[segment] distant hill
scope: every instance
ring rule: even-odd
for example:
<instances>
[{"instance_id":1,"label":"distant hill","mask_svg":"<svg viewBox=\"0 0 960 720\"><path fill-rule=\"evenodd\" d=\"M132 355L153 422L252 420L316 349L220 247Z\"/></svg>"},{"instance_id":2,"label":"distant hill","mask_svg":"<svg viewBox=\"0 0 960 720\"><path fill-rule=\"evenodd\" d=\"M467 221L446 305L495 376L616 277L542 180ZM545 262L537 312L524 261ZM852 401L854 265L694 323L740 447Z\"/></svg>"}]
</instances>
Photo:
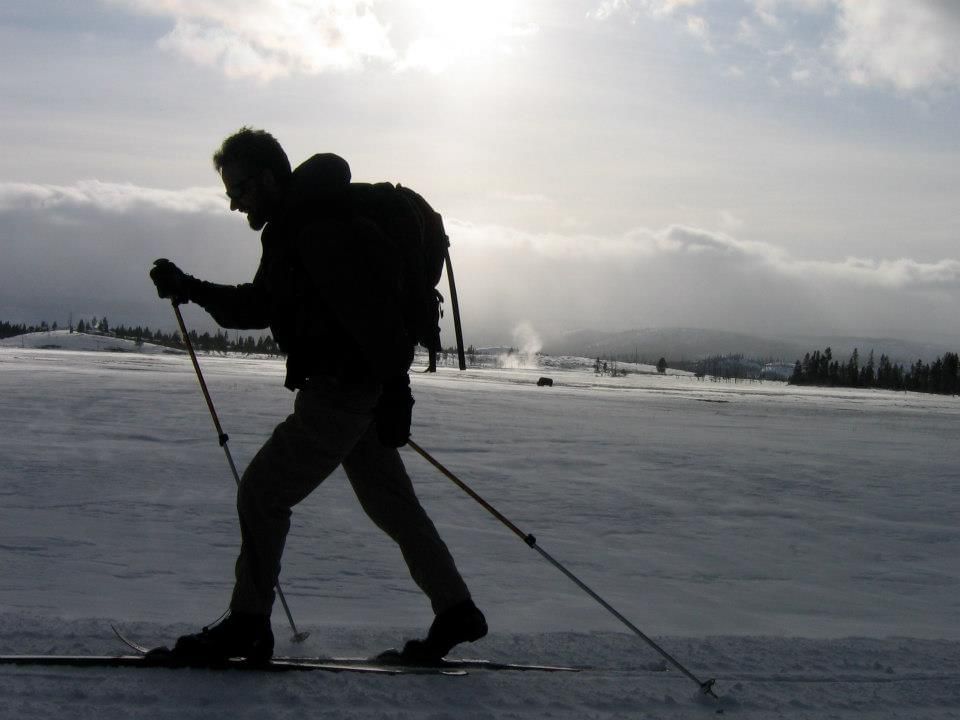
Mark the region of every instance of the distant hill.
<instances>
[{"instance_id":1,"label":"distant hill","mask_svg":"<svg viewBox=\"0 0 960 720\"><path fill-rule=\"evenodd\" d=\"M136 352L150 354L164 353L181 355L182 351L146 342L139 346L132 340L118 338L108 335L80 332L74 332L64 329L45 332L37 332L14 336L0 340L0 347L28 348L41 349L47 348L80 351Z\"/></svg>"},{"instance_id":2,"label":"distant hill","mask_svg":"<svg viewBox=\"0 0 960 720\"><path fill-rule=\"evenodd\" d=\"M805 353L831 347L834 357L844 360L857 348L863 360L872 349L878 359L881 354L887 354L895 363L908 364L921 358L928 363L947 352L958 352L960 342L949 339L924 343L891 338L811 336L769 337L740 333L691 328L648 328L614 332L580 330L547 340L544 345L544 352L553 355L580 355L588 357L606 356L652 363L662 356L671 362L690 361L709 356L739 354L751 358L792 362L803 357Z\"/></svg>"}]
</instances>

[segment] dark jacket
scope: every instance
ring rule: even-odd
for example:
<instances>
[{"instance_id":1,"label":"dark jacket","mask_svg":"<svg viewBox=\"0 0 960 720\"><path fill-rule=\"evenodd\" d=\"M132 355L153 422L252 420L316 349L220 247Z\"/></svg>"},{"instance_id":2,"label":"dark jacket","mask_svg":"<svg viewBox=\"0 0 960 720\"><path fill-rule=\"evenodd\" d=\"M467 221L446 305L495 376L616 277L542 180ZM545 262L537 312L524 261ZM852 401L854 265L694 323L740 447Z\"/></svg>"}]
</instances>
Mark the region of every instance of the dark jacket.
<instances>
[{"instance_id":1,"label":"dark jacket","mask_svg":"<svg viewBox=\"0 0 960 720\"><path fill-rule=\"evenodd\" d=\"M189 295L223 327L241 329L270 328L276 342L287 355L287 388L301 388L308 377L326 376L348 381L386 382L407 372L413 356L413 340L408 336L403 319L401 260L391 240L373 221L355 212L350 201L350 171L346 161L334 154L313 155L293 172L279 217L265 225L261 235L262 256L253 282L234 286L198 282Z\"/></svg>"}]
</instances>

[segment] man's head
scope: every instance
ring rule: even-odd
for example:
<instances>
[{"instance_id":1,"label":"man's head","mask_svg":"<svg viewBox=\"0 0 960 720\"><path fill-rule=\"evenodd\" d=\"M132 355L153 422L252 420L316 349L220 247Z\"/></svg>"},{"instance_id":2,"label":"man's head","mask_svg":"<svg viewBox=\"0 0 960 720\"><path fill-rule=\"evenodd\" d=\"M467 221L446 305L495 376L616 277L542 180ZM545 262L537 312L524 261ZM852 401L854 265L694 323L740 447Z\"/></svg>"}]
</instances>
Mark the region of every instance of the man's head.
<instances>
[{"instance_id":1,"label":"man's head","mask_svg":"<svg viewBox=\"0 0 960 720\"><path fill-rule=\"evenodd\" d=\"M231 209L246 213L251 229L258 230L275 217L281 206L283 195L292 175L291 167L285 151L274 137L265 131L244 127L224 140L220 148L213 156L213 165L220 175L230 202Z\"/></svg>"}]
</instances>

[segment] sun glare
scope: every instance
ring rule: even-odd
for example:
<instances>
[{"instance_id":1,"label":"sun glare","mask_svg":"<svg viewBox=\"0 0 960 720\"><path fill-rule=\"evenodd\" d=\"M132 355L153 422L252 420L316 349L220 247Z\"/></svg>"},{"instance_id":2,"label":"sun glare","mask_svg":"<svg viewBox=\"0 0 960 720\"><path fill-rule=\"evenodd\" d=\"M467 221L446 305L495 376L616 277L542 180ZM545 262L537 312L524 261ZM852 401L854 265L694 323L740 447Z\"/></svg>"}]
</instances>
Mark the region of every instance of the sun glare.
<instances>
[{"instance_id":1,"label":"sun glare","mask_svg":"<svg viewBox=\"0 0 960 720\"><path fill-rule=\"evenodd\" d=\"M403 64L409 67L422 67L434 72L441 72L453 63L485 61L510 50L510 41L531 31L529 27L520 25L516 19L516 0L487 0L480 2L473 0L425 0L417 3L417 25L419 29L409 47Z\"/></svg>"}]
</instances>

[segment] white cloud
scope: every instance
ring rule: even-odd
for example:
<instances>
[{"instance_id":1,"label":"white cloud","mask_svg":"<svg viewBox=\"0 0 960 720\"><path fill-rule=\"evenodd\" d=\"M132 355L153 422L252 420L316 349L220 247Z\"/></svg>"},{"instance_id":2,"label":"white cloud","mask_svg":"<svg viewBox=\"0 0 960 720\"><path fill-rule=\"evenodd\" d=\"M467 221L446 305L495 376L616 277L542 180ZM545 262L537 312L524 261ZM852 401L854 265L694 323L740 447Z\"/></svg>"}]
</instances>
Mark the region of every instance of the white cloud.
<instances>
[{"instance_id":1,"label":"white cloud","mask_svg":"<svg viewBox=\"0 0 960 720\"><path fill-rule=\"evenodd\" d=\"M0 182L0 211L21 210L46 210L58 208L93 208L113 213L126 213L150 209L178 213L218 213L229 209L221 188L212 187L195 187L178 190L170 190L142 187L127 183L109 183L91 179L81 181L71 186L47 184Z\"/></svg>"},{"instance_id":2,"label":"white cloud","mask_svg":"<svg viewBox=\"0 0 960 720\"><path fill-rule=\"evenodd\" d=\"M480 226L449 219L449 232L458 242L490 249L507 256L524 253L552 260L568 260L583 264L606 265L621 263L661 261L672 264L702 260L710 272L763 273L772 280L787 278L804 282L835 282L886 290L960 290L960 260L948 259L927 263L907 258L883 259L847 258L841 261L814 261L797 259L778 246L765 242L741 240L729 234L676 224L657 230L637 228L616 237L588 235L536 234L498 226Z\"/></svg>"},{"instance_id":3,"label":"white cloud","mask_svg":"<svg viewBox=\"0 0 960 720\"><path fill-rule=\"evenodd\" d=\"M701 4L702 0L603 0L594 10L588 13L588 17L599 20L605 20L617 14L626 14L634 20L638 12L645 12L655 17L672 15L678 8L690 8Z\"/></svg>"},{"instance_id":4,"label":"white cloud","mask_svg":"<svg viewBox=\"0 0 960 720\"><path fill-rule=\"evenodd\" d=\"M539 31L538 24L521 18L519 0L421 0L387 3L370 0L102 0L138 12L173 19L174 28L159 40L159 46L199 65L221 69L228 77L266 81L293 74L313 75L333 71L357 71L372 63L402 71L415 69L438 73L463 59L484 60L499 54L513 53L521 42Z\"/></svg>"},{"instance_id":5,"label":"white cloud","mask_svg":"<svg viewBox=\"0 0 960 720\"><path fill-rule=\"evenodd\" d=\"M689 33L703 40L707 39L709 31L709 27L706 19L701 16L689 15L686 20L686 26Z\"/></svg>"},{"instance_id":6,"label":"white cloud","mask_svg":"<svg viewBox=\"0 0 960 720\"><path fill-rule=\"evenodd\" d=\"M634 22L643 16L671 19L702 40L705 51L711 52L737 44L752 49L760 66L779 56L784 62L772 64L774 85L788 77L797 83L834 92L840 84L892 88L905 92L960 88L960 1L950 0L749 0L744 15L730 17L727 7L721 12L718 5L664 0L605 0L589 16L603 20L616 15L626 15ZM676 12L699 5L697 14Z\"/></svg>"},{"instance_id":7,"label":"white cloud","mask_svg":"<svg viewBox=\"0 0 960 720\"><path fill-rule=\"evenodd\" d=\"M960 86L960 4L954 0L870 0L839 0L841 10L834 50L837 61L851 82L863 85L891 85L901 91Z\"/></svg>"},{"instance_id":8,"label":"white cloud","mask_svg":"<svg viewBox=\"0 0 960 720\"><path fill-rule=\"evenodd\" d=\"M315 74L330 70L351 70L359 68L369 61L394 61L396 53L388 37L388 28L376 15L373 0L106 0L140 12L171 18L175 21L174 29L160 41L160 46L201 65L219 67L229 76L257 78L264 81L297 72Z\"/></svg>"}]
</instances>

